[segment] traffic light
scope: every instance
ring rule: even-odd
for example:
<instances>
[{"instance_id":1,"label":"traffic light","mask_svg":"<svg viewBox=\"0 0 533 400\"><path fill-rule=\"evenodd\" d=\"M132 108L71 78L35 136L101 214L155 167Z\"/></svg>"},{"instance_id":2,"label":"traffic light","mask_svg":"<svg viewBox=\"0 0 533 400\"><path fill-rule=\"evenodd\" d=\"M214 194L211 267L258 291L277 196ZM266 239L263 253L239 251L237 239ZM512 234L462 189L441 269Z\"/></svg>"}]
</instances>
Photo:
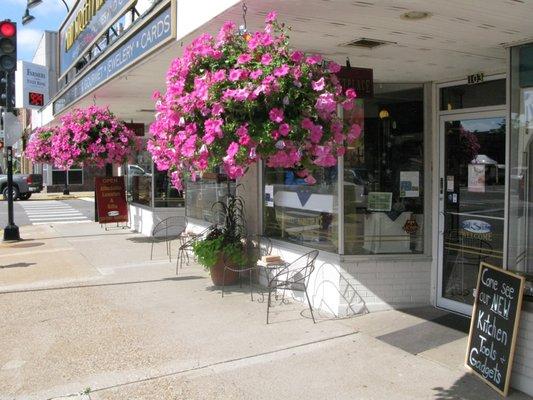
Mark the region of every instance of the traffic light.
<instances>
[{"instance_id":1,"label":"traffic light","mask_svg":"<svg viewBox=\"0 0 533 400\"><path fill-rule=\"evenodd\" d=\"M16 23L12 22L9 20L0 21L0 71L9 72L15 72L17 65L17 30Z\"/></svg>"},{"instance_id":2,"label":"traffic light","mask_svg":"<svg viewBox=\"0 0 533 400\"><path fill-rule=\"evenodd\" d=\"M0 71L0 107L3 107L10 111L14 110L15 106L15 72L4 72Z\"/></svg>"}]
</instances>

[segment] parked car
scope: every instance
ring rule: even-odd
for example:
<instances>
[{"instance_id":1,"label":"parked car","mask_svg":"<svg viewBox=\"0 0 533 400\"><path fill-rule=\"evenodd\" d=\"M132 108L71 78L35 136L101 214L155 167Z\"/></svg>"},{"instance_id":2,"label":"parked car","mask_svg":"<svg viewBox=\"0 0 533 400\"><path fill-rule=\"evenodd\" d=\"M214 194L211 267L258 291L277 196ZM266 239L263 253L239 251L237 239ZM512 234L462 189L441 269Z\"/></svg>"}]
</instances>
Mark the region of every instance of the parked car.
<instances>
[{"instance_id":1,"label":"parked car","mask_svg":"<svg viewBox=\"0 0 533 400\"><path fill-rule=\"evenodd\" d=\"M28 200L32 194L41 192L43 188L43 178L41 174L13 174L13 199ZM6 200L8 196L7 179L7 175L1 173L0 178L0 191L2 194L4 199Z\"/></svg>"}]
</instances>

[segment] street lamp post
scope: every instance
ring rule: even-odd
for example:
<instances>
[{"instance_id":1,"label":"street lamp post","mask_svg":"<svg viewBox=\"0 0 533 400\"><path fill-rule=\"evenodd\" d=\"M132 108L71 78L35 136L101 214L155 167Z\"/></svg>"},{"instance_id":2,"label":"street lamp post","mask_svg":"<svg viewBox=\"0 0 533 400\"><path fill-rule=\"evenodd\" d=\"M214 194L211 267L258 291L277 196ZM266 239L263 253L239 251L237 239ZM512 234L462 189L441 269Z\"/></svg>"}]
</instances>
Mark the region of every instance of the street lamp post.
<instances>
[{"instance_id":1,"label":"street lamp post","mask_svg":"<svg viewBox=\"0 0 533 400\"><path fill-rule=\"evenodd\" d=\"M29 10L30 9L35 7L42 3L42 0L27 0L27 8L26 8L24 16L22 18L22 24L25 25L29 23L35 19L30 13ZM70 9L67 4L65 0L61 0L65 7L66 7L67 13L71 10Z\"/></svg>"}]
</instances>

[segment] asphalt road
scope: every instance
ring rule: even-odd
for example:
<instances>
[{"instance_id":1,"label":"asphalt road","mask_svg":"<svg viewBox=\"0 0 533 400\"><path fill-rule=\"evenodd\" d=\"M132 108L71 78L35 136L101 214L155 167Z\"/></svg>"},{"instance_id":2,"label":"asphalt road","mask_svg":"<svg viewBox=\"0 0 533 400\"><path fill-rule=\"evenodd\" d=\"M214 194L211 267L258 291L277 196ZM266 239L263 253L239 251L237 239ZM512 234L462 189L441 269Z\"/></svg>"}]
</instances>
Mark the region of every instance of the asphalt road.
<instances>
[{"instance_id":1,"label":"asphalt road","mask_svg":"<svg viewBox=\"0 0 533 400\"><path fill-rule=\"evenodd\" d=\"M89 221L94 221L94 202L80 199L58 200L36 200L30 199L26 201L14 201L14 220L16 225L20 226L42 224L65 223L81 223ZM0 201L0 228L2 229L8 224L8 206L6 201Z\"/></svg>"}]
</instances>

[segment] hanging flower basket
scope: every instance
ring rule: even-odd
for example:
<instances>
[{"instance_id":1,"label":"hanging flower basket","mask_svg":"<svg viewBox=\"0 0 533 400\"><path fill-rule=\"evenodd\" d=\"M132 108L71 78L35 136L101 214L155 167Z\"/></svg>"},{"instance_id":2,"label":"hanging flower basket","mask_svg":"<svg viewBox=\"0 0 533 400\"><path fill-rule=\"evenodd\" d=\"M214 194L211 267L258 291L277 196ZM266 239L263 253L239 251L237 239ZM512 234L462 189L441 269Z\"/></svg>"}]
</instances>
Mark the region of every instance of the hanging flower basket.
<instances>
[{"instance_id":1,"label":"hanging flower basket","mask_svg":"<svg viewBox=\"0 0 533 400\"><path fill-rule=\"evenodd\" d=\"M216 37L206 34L201 35L188 46L181 57L174 60L168 72L166 94L155 93L157 117L150 129L152 136L148 144L148 148L158 169L168 171L175 187L181 190L185 173L194 179L203 172L219 166L232 180L243 176L248 166L262 157L270 167L294 168L310 184L315 182L311 172L318 167L336 166L337 157L344 154L346 144L357 139L362 131L358 125L346 126L338 114L338 107L353 108L356 94L353 88L343 92L335 73L339 71L339 65L333 62L326 62L318 55L307 56L303 52L290 50L286 29L277 21L276 12L267 15L265 29L254 33L239 32L233 22L226 22Z\"/></svg>"},{"instance_id":2,"label":"hanging flower basket","mask_svg":"<svg viewBox=\"0 0 533 400\"><path fill-rule=\"evenodd\" d=\"M138 137L106 107L92 106L86 109L76 109L61 118L62 125L51 139L52 149L51 155L54 165L59 168L67 169L76 164L81 165L93 165L101 168L107 164L121 164L127 161L134 151L140 149L140 142Z\"/></svg>"},{"instance_id":3,"label":"hanging flower basket","mask_svg":"<svg viewBox=\"0 0 533 400\"><path fill-rule=\"evenodd\" d=\"M31 135L24 152L25 156L33 163L41 163L48 164L52 163L52 155L51 157L52 149L52 137L57 134L58 128L54 127L42 127L36 129Z\"/></svg>"}]
</instances>

